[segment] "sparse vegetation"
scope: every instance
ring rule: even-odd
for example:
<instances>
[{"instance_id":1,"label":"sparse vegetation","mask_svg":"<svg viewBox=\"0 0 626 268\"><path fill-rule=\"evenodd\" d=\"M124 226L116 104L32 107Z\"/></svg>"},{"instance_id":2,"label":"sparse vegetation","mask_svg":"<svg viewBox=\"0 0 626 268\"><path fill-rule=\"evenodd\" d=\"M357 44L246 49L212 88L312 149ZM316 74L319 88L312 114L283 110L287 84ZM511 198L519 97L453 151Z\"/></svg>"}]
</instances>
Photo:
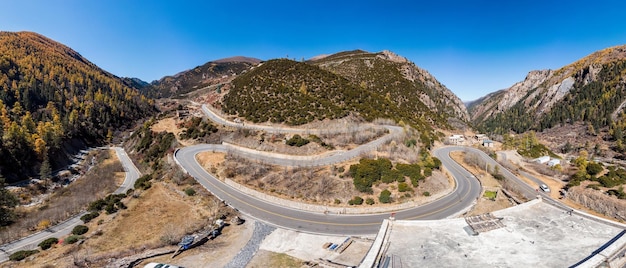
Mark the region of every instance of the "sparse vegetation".
<instances>
[{"instance_id":1,"label":"sparse vegetation","mask_svg":"<svg viewBox=\"0 0 626 268\"><path fill-rule=\"evenodd\" d=\"M483 197L484 197L491 200L495 200L495 199L497 195L497 191L485 191L483 195Z\"/></svg>"},{"instance_id":2,"label":"sparse vegetation","mask_svg":"<svg viewBox=\"0 0 626 268\"><path fill-rule=\"evenodd\" d=\"M359 205L363 204L363 198L362 198L358 196L354 196L351 200L349 200L348 204L351 205Z\"/></svg>"},{"instance_id":3,"label":"sparse vegetation","mask_svg":"<svg viewBox=\"0 0 626 268\"><path fill-rule=\"evenodd\" d=\"M82 235L88 232L89 228L87 226L83 225L76 225L72 230L72 234L75 235Z\"/></svg>"},{"instance_id":4,"label":"sparse vegetation","mask_svg":"<svg viewBox=\"0 0 626 268\"><path fill-rule=\"evenodd\" d=\"M217 132L219 130L213 124L199 117L194 117L189 120L181 124L179 127L187 128L179 134L179 138L183 140L188 139L194 139L203 138L209 136L213 133Z\"/></svg>"},{"instance_id":5,"label":"sparse vegetation","mask_svg":"<svg viewBox=\"0 0 626 268\"><path fill-rule=\"evenodd\" d=\"M539 142L534 132L530 131L522 135L517 136L509 135L503 135L504 140L503 145L503 149L516 149L519 154L526 157L532 158L536 158L547 155L554 158L560 158L544 145Z\"/></svg>"},{"instance_id":6,"label":"sparse vegetation","mask_svg":"<svg viewBox=\"0 0 626 268\"><path fill-rule=\"evenodd\" d=\"M93 219L99 216L100 215L99 212L95 211L88 213L82 216L81 217L80 219L85 223L87 223L91 221Z\"/></svg>"},{"instance_id":7,"label":"sparse vegetation","mask_svg":"<svg viewBox=\"0 0 626 268\"><path fill-rule=\"evenodd\" d=\"M116 212L120 209L127 209L123 202L122 204L122 199L127 196L124 194L111 194L106 197L102 199L97 200L89 204L88 210L94 212L98 212L104 209L108 215Z\"/></svg>"},{"instance_id":8,"label":"sparse vegetation","mask_svg":"<svg viewBox=\"0 0 626 268\"><path fill-rule=\"evenodd\" d=\"M26 258L39 252L39 250L21 250L14 253L13 253L9 256L9 260L14 261L20 261Z\"/></svg>"},{"instance_id":9,"label":"sparse vegetation","mask_svg":"<svg viewBox=\"0 0 626 268\"><path fill-rule=\"evenodd\" d=\"M196 192L193 188L189 187L190 188L186 188L184 191L187 196L193 196L197 193Z\"/></svg>"},{"instance_id":10,"label":"sparse vegetation","mask_svg":"<svg viewBox=\"0 0 626 268\"><path fill-rule=\"evenodd\" d=\"M148 175L144 175L137 179L134 184L134 188L137 189L145 190L150 188L151 186L152 185L150 181L152 180L152 174L146 174Z\"/></svg>"},{"instance_id":11,"label":"sparse vegetation","mask_svg":"<svg viewBox=\"0 0 626 268\"><path fill-rule=\"evenodd\" d=\"M391 198L391 192L389 190L385 189L380 193L379 200L382 203L391 203L392 199Z\"/></svg>"},{"instance_id":12,"label":"sparse vegetation","mask_svg":"<svg viewBox=\"0 0 626 268\"><path fill-rule=\"evenodd\" d=\"M4 228L0 229L0 242L5 243L27 235L37 228L39 223L43 220L47 220L53 225L65 220L71 215L75 215L86 209L89 204L115 190L116 186L115 180L119 172L123 171L121 164L117 161L112 161L111 154L115 153L107 149L101 151L97 151L87 156L86 161L91 162L93 158L96 165L85 173L82 178L55 192L38 209L29 211L19 210L19 217L16 218L14 223Z\"/></svg>"},{"instance_id":13,"label":"sparse vegetation","mask_svg":"<svg viewBox=\"0 0 626 268\"><path fill-rule=\"evenodd\" d=\"M433 161L437 158L428 158L429 160L424 162L427 166L424 170L424 175L420 164L396 164L394 167L389 159L384 158L380 158L376 160L363 158L359 162L359 164L353 165L350 166L350 173L353 178L353 182L356 189L361 192L368 193L372 193L372 185L377 182L390 183L398 182L405 185L401 186L404 191L408 191L408 186L404 181L404 177L409 177L414 188L417 187L420 181L433 174L430 166L435 166L439 167L441 161ZM433 164L435 163L440 163L437 165Z\"/></svg>"},{"instance_id":14,"label":"sparse vegetation","mask_svg":"<svg viewBox=\"0 0 626 268\"><path fill-rule=\"evenodd\" d=\"M300 147L305 145L309 143L310 141L307 139L301 137L300 135L296 134L289 139L286 142L287 145L292 146Z\"/></svg>"},{"instance_id":15,"label":"sparse vegetation","mask_svg":"<svg viewBox=\"0 0 626 268\"><path fill-rule=\"evenodd\" d=\"M155 133L150 130L150 124L146 123L140 131L135 132L133 135L138 135L141 137L139 142L136 147L137 151L143 154L143 160L147 162L152 164L153 169L158 169L158 165L160 164L160 161L167 152L171 150L174 145L176 138L173 133L167 132L163 132Z\"/></svg>"},{"instance_id":16,"label":"sparse vegetation","mask_svg":"<svg viewBox=\"0 0 626 268\"><path fill-rule=\"evenodd\" d=\"M66 244L73 244L84 238L83 236L79 235L71 235L64 239L63 243Z\"/></svg>"},{"instance_id":17,"label":"sparse vegetation","mask_svg":"<svg viewBox=\"0 0 626 268\"><path fill-rule=\"evenodd\" d=\"M53 237L46 239L37 245L43 250L46 250L50 248L53 245L58 243L59 242L58 238Z\"/></svg>"}]
</instances>

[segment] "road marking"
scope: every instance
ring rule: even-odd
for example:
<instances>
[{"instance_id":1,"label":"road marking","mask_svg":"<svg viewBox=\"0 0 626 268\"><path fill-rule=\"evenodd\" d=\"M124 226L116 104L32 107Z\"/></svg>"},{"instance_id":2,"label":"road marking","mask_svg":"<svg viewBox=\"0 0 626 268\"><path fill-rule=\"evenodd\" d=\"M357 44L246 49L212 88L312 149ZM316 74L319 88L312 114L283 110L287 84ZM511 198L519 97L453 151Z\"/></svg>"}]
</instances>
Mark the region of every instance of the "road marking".
<instances>
[{"instance_id":1,"label":"road marking","mask_svg":"<svg viewBox=\"0 0 626 268\"><path fill-rule=\"evenodd\" d=\"M200 165L196 160L197 165L191 164L191 167L195 173L202 175L201 179L202 179L213 187L217 189L221 192L233 199L252 208L256 209L263 212L283 218L296 221L317 224L335 226L367 226L380 225L380 222L364 223L337 223L308 220L293 217L281 214L276 212L270 211L249 203L231 194L222 188L217 186L208 179L204 177L205 174L212 177L216 180L218 180L214 177L205 170ZM268 204L272 206L279 206L267 202L256 197L248 195L250 197L258 200ZM198 166L201 169L198 172ZM242 194L246 195L245 193L241 192ZM237 191L236 189L231 187Z\"/></svg>"}]
</instances>

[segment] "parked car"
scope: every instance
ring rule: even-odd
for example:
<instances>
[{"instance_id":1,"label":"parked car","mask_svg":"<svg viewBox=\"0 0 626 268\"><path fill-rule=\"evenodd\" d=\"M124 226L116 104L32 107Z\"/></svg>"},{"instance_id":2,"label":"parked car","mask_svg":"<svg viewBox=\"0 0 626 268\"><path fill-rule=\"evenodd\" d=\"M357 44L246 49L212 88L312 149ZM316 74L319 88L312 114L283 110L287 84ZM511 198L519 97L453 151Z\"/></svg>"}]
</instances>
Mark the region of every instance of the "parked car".
<instances>
[{"instance_id":1,"label":"parked car","mask_svg":"<svg viewBox=\"0 0 626 268\"><path fill-rule=\"evenodd\" d=\"M183 268L178 266L168 264L158 263L157 263L152 262L145 265L144 268Z\"/></svg>"},{"instance_id":2,"label":"parked car","mask_svg":"<svg viewBox=\"0 0 626 268\"><path fill-rule=\"evenodd\" d=\"M547 185L543 184L541 184L540 187L541 190L547 193L551 192L550 191L549 187Z\"/></svg>"}]
</instances>

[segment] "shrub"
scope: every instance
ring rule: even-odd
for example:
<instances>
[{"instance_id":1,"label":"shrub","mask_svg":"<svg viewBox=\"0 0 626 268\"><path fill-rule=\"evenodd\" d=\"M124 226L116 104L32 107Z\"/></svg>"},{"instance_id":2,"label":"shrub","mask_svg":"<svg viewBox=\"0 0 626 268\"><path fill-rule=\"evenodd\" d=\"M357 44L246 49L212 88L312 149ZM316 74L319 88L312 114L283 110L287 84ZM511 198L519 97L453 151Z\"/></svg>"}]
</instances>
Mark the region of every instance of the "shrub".
<instances>
[{"instance_id":1,"label":"shrub","mask_svg":"<svg viewBox=\"0 0 626 268\"><path fill-rule=\"evenodd\" d=\"M430 196L430 193L427 191L426 191L422 193L424 194L422 195L426 196Z\"/></svg>"},{"instance_id":2,"label":"shrub","mask_svg":"<svg viewBox=\"0 0 626 268\"><path fill-rule=\"evenodd\" d=\"M102 210L106 204L106 203L103 198L98 200L94 201L89 204L88 209L90 211L96 212Z\"/></svg>"},{"instance_id":3,"label":"shrub","mask_svg":"<svg viewBox=\"0 0 626 268\"><path fill-rule=\"evenodd\" d=\"M93 219L99 216L99 212L95 211L90 213L89 213L82 216L81 217L80 219L85 223L87 223L91 221Z\"/></svg>"},{"instance_id":4,"label":"shrub","mask_svg":"<svg viewBox=\"0 0 626 268\"><path fill-rule=\"evenodd\" d=\"M150 181L152 178L153 177L149 174L141 177L136 180L134 186L135 189L140 189L145 190L151 187L151 183Z\"/></svg>"},{"instance_id":5,"label":"shrub","mask_svg":"<svg viewBox=\"0 0 626 268\"><path fill-rule=\"evenodd\" d=\"M123 202L119 201L118 200L115 204L118 209L127 209L127 207Z\"/></svg>"},{"instance_id":6,"label":"shrub","mask_svg":"<svg viewBox=\"0 0 626 268\"><path fill-rule=\"evenodd\" d=\"M40 230L47 229L51 224L50 220L46 219L41 220L38 224L37 227Z\"/></svg>"},{"instance_id":7,"label":"shrub","mask_svg":"<svg viewBox=\"0 0 626 268\"><path fill-rule=\"evenodd\" d=\"M485 191L484 195L483 195L484 197L489 199L491 200L495 200L495 199L497 195L497 191Z\"/></svg>"},{"instance_id":8,"label":"shrub","mask_svg":"<svg viewBox=\"0 0 626 268\"><path fill-rule=\"evenodd\" d=\"M373 198L367 198L365 202L365 203L369 205L373 205L375 202Z\"/></svg>"},{"instance_id":9,"label":"shrub","mask_svg":"<svg viewBox=\"0 0 626 268\"><path fill-rule=\"evenodd\" d=\"M46 250L50 248L53 245L57 243L58 243L58 239L54 237L52 237L45 240L38 244L39 248L40 246L42 250Z\"/></svg>"},{"instance_id":10,"label":"shrub","mask_svg":"<svg viewBox=\"0 0 626 268\"><path fill-rule=\"evenodd\" d=\"M104 209L107 214L112 214L118 211L118 210L115 206L114 204L107 204Z\"/></svg>"},{"instance_id":11,"label":"shrub","mask_svg":"<svg viewBox=\"0 0 626 268\"><path fill-rule=\"evenodd\" d=\"M384 190L380 193L379 200L382 203L390 203L392 201L391 198L391 192L388 190Z\"/></svg>"},{"instance_id":12,"label":"shrub","mask_svg":"<svg viewBox=\"0 0 626 268\"><path fill-rule=\"evenodd\" d=\"M585 188L590 188L596 190L600 190L600 186L602 185L596 184L590 184Z\"/></svg>"},{"instance_id":13,"label":"shrub","mask_svg":"<svg viewBox=\"0 0 626 268\"><path fill-rule=\"evenodd\" d=\"M353 197L350 201L349 199L349 205L361 205L363 203L363 199L361 198L362 197L357 196Z\"/></svg>"},{"instance_id":14,"label":"shrub","mask_svg":"<svg viewBox=\"0 0 626 268\"><path fill-rule=\"evenodd\" d=\"M404 182L400 182L399 184L398 182L398 191L401 192L406 192L411 190L411 189L408 184Z\"/></svg>"},{"instance_id":15,"label":"shrub","mask_svg":"<svg viewBox=\"0 0 626 268\"><path fill-rule=\"evenodd\" d=\"M425 177L429 177L432 176L432 169L428 167L424 168L424 175Z\"/></svg>"},{"instance_id":16,"label":"shrub","mask_svg":"<svg viewBox=\"0 0 626 268\"><path fill-rule=\"evenodd\" d=\"M598 174L603 171L603 167L602 164L595 162L589 162L587 165L586 169L588 174L593 176Z\"/></svg>"},{"instance_id":17,"label":"shrub","mask_svg":"<svg viewBox=\"0 0 626 268\"><path fill-rule=\"evenodd\" d=\"M391 177L396 176L391 173L392 165L391 160L382 158L378 159L368 159L364 158L359 161L359 164L351 165L350 168L350 174L353 178L353 182L355 187L358 191L368 193L372 193L372 189L371 186L382 178L383 174L389 175L391 179L396 180Z\"/></svg>"},{"instance_id":18,"label":"shrub","mask_svg":"<svg viewBox=\"0 0 626 268\"><path fill-rule=\"evenodd\" d=\"M196 193L196 191L192 188L187 188L183 191L189 196L194 196Z\"/></svg>"},{"instance_id":19,"label":"shrub","mask_svg":"<svg viewBox=\"0 0 626 268\"><path fill-rule=\"evenodd\" d=\"M334 204L341 204L341 200L337 199L334 199Z\"/></svg>"},{"instance_id":20,"label":"shrub","mask_svg":"<svg viewBox=\"0 0 626 268\"><path fill-rule=\"evenodd\" d=\"M64 240L64 244L73 244L77 242L82 239L83 239L83 236L77 235L71 235Z\"/></svg>"},{"instance_id":21,"label":"shrub","mask_svg":"<svg viewBox=\"0 0 626 268\"><path fill-rule=\"evenodd\" d=\"M9 260L16 261L20 261L30 256L39 252L38 250L21 250L14 253L9 256Z\"/></svg>"},{"instance_id":22,"label":"shrub","mask_svg":"<svg viewBox=\"0 0 626 268\"><path fill-rule=\"evenodd\" d=\"M405 146L409 147L413 147L416 146L417 142L415 139L409 139L411 140L406 140L405 142Z\"/></svg>"},{"instance_id":23,"label":"shrub","mask_svg":"<svg viewBox=\"0 0 626 268\"><path fill-rule=\"evenodd\" d=\"M626 199L626 192L624 192L624 190L623 186L620 186L617 190L613 189L607 191L608 194L610 195L614 195L619 199Z\"/></svg>"},{"instance_id":24,"label":"shrub","mask_svg":"<svg viewBox=\"0 0 626 268\"><path fill-rule=\"evenodd\" d=\"M296 133L293 137L286 141L286 144L290 146L294 146L299 147L303 146L309 143L310 141L304 138L297 134Z\"/></svg>"},{"instance_id":25,"label":"shrub","mask_svg":"<svg viewBox=\"0 0 626 268\"><path fill-rule=\"evenodd\" d=\"M72 231L72 234L77 235L81 235L87 233L89 229L87 226L83 225L78 225L74 227Z\"/></svg>"}]
</instances>

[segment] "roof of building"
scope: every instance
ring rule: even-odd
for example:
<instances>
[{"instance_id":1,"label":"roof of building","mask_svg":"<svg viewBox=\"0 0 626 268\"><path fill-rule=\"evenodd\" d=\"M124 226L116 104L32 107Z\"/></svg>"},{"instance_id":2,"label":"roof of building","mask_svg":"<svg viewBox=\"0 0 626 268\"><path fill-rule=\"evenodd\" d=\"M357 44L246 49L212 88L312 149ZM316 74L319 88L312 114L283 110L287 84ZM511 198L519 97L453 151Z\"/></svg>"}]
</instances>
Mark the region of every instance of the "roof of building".
<instances>
[{"instance_id":1,"label":"roof of building","mask_svg":"<svg viewBox=\"0 0 626 268\"><path fill-rule=\"evenodd\" d=\"M494 212L488 215L474 217L428 221L389 221L387 236L389 242L383 252L393 260L401 262L401 267L457 267L461 264L466 267L563 267L578 264L583 260L592 261L596 251L612 239L619 238L614 242L619 246L626 247L626 237L622 225L581 213L571 213L537 199L514 207Z\"/></svg>"}]
</instances>

